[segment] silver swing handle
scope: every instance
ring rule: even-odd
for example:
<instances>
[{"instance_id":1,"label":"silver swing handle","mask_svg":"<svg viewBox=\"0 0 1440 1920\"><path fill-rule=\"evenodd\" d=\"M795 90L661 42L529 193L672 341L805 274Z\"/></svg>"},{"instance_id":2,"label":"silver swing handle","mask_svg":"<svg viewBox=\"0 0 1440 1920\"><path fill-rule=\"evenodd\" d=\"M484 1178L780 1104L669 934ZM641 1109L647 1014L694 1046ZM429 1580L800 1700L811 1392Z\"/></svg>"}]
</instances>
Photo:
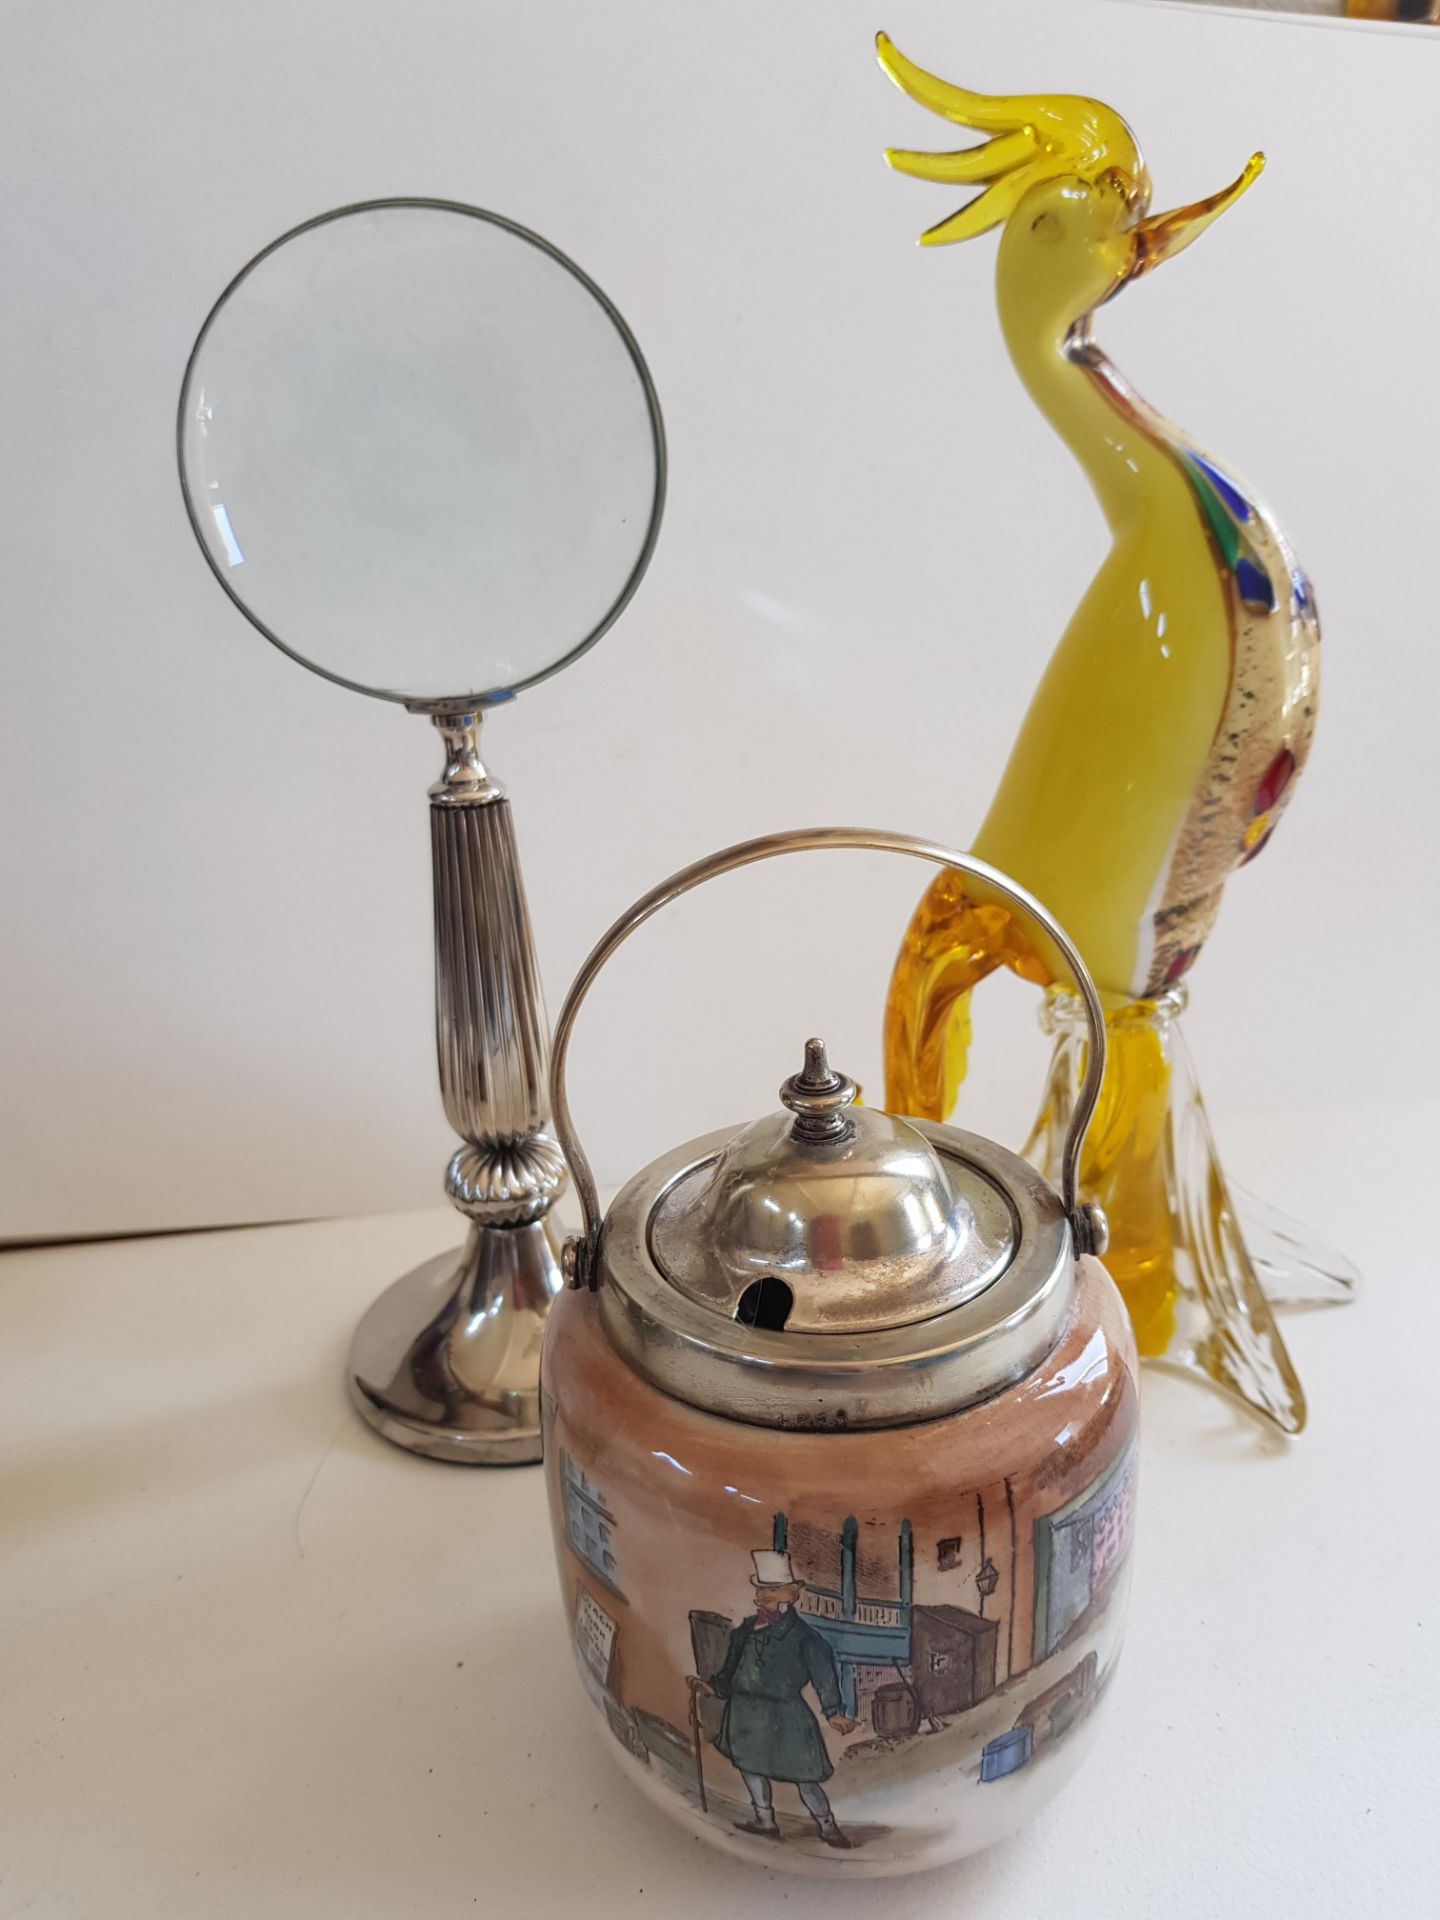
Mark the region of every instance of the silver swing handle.
<instances>
[{"instance_id":1,"label":"silver swing handle","mask_svg":"<svg viewBox=\"0 0 1440 1920\"><path fill-rule=\"evenodd\" d=\"M594 1175L571 1119L565 1079L570 1037L582 1006L600 971L629 936L661 908L708 881L736 869L785 854L838 849L890 852L915 857L975 878L1042 930L1064 963L1085 1010L1089 1039L1084 1075L1066 1133L1061 1156L1061 1197L1078 1253L1103 1253L1108 1232L1100 1208L1079 1202L1077 1189L1080 1149L1100 1093L1105 1063L1105 1026L1096 988L1076 948L1049 912L1027 891L985 862L917 837L878 829L815 828L761 836L712 853L664 879L622 913L598 941L579 970L567 994L554 1029L550 1071L550 1100L555 1134L570 1169L583 1211L583 1231L565 1244L565 1275L573 1287L594 1287L602 1216Z\"/></svg>"}]
</instances>

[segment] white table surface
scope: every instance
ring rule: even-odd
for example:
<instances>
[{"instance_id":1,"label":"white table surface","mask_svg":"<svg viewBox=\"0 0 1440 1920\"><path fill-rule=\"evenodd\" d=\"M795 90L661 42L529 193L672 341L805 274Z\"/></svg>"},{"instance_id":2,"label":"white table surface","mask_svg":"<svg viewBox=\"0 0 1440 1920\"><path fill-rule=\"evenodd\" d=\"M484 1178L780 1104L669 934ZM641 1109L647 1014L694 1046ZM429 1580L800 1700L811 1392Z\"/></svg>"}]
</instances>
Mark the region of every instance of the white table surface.
<instances>
[{"instance_id":1,"label":"white table surface","mask_svg":"<svg viewBox=\"0 0 1440 1920\"><path fill-rule=\"evenodd\" d=\"M555 1589L538 1471L465 1469L417 1461L376 1439L348 1408L341 1381L357 1314L391 1276L455 1238L446 1211L8 1253L0 1266L0 1915L84 1920L360 1920L480 1914L511 1920L560 1915L812 1916L1071 1915L1087 1920L1416 1915L1439 1912L1436 1459L1440 1300L1433 1217L1440 1110L1392 1108L1228 1128L1228 1157L1365 1259L1369 1287L1355 1307L1289 1316L1286 1331L1312 1400L1311 1428L1296 1445L1271 1440L1212 1396L1154 1372L1145 1377L1142 1503L1130 1641L1089 1769L1021 1836L966 1865L902 1882L813 1885L715 1855L643 1803L612 1765L575 1681Z\"/></svg>"}]
</instances>

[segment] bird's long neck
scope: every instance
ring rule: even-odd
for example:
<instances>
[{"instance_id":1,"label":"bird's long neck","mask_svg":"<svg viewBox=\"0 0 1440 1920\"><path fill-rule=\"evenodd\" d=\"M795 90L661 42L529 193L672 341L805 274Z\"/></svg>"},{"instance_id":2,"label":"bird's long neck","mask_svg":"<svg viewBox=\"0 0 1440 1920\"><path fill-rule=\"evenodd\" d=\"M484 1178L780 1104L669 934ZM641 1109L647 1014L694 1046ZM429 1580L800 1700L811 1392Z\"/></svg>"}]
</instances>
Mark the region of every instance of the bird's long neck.
<instances>
[{"instance_id":1,"label":"bird's long neck","mask_svg":"<svg viewBox=\"0 0 1440 1920\"><path fill-rule=\"evenodd\" d=\"M1018 878L1057 912L1106 992L1128 993L1147 980L1153 910L1176 838L1205 776L1231 679L1234 638L1220 560L1193 484L1187 478L1178 433L1132 393L1049 289L1032 279L1013 292L1002 274L998 299L1007 346L1031 396L1084 469L1112 531L1113 546L1074 614L1040 680L973 851Z\"/></svg>"},{"instance_id":2,"label":"bird's long neck","mask_svg":"<svg viewBox=\"0 0 1440 1920\"><path fill-rule=\"evenodd\" d=\"M1156 488L1169 488L1181 483L1159 418L1127 388L1093 344L1089 314L1075 322L1063 313L1037 311L1033 302L1009 290L1003 277L996 288L999 313L1007 349L1031 398L1083 467L1114 535L1118 538L1142 515Z\"/></svg>"}]
</instances>

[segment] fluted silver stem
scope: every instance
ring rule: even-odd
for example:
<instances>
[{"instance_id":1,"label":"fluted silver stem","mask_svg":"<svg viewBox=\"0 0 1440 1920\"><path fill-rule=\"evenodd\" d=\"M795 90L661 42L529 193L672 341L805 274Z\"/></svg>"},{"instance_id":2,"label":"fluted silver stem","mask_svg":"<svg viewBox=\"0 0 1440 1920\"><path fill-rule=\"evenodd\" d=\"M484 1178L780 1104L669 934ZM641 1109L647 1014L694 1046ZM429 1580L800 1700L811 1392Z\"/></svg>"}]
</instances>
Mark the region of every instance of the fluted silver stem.
<instances>
[{"instance_id":1,"label":"fluted silver stem","mask_svg":"<svg viewBox=\"0 0 1440 1920\"><path fill-rule=\"evenodd\" d=\"M442 1096L447 1117L464 1143L452 1160L446 1182L451 1201L471 1218L507 1225L542 1217L565 1184L564 1158L547 1132L548 1028L509 802L479 757L480 713L435 715L446 744L446 771L430 791L436 938L436 1033Z\"/></svg>"}]
</instances>

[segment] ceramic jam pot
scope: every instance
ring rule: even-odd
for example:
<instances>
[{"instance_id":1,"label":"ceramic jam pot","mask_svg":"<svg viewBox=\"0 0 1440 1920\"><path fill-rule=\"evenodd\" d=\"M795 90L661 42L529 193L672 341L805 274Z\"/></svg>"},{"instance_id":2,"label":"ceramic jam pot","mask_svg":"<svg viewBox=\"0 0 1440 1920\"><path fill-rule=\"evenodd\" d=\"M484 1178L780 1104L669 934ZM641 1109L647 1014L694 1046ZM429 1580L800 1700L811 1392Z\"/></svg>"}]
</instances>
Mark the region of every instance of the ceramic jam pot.
<instances>
[{"instance_id":1,"label":"ceramic jam pot","mask_svg":"<svg viewBox=\"0 0 1440 1920\"><path fill-rule=\"evenodd\" d=\"M832 829L774 837L727 850L664 882L612 927L582 968L555 1028L552 1109L585 1211L585 1230L565 1251L571 1285L549 1314L542 1367L545 1470L564 1605L581 1679L618 1762L657 1804L722 1848L769 1866L864 1878L939 1865L992 1843L1050 1798L1081 1760L1120 1650L1135 1497L1136 1360L1127 1315L1101 1263L1103 1218L1074 1199L1079 1148L1103 1073L1104 1031L1097 996L1069 942L1033 899L980 863L900 835ZM1062 1195L1015 1155L981 1137L855 1105L855 1086L812 1039L774 1114L681 1146L631 1179L601 1222L593 1175L571 1125L563 1074L574 1019L594 977L622 940L662 904L715 874L777 853L832 846L882 847L954 867L1028 918L1060 975L1071 977L1091 1023L1088 1069L1067 1142Z\"/></svg>"}]
</instances>

